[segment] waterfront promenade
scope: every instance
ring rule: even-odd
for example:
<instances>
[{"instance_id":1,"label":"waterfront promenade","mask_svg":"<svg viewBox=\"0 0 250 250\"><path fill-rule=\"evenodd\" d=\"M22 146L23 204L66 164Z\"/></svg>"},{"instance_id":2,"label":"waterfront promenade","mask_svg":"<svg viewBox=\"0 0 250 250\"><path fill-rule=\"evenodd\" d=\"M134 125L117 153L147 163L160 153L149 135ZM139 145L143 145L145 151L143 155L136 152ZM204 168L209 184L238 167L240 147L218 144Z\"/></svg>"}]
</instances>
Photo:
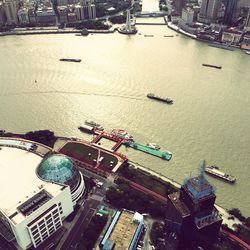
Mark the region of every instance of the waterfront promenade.
<instances>
[{"instance_id":1,"label":"waterfront promenade","mask_svg":"<svg viewBox=\"0 0 250 250\"><path fill-rule=\"evenodd\" d=\"M54 26L52 27L44 27L26 28L16 28L13 30L5 32L0 32L0 36L15 35L33 35L52 34L81 34L82 30L78 30L73 28L69 28L59 29L58 27ZM90 29L89 28L88 33L99 33L103 34L108 33L114 33L115 31L115 29L105 30L96 30Z\"/></svg>"}]
</instances>

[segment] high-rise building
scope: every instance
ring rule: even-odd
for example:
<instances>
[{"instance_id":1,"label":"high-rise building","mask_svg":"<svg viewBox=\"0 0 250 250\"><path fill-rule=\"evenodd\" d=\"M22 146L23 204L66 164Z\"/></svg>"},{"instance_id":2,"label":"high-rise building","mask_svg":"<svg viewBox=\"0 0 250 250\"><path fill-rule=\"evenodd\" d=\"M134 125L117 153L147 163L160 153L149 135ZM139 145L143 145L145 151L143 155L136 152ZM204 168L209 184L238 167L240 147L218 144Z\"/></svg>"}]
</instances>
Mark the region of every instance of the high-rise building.
<instances>
[{"instance_id":1,"label":"high-rise building","mask_svg":"<svg viewBox=\"0 0 250 250\"><path fill-rule=\"evenodd\" d=\"M18 10L18 15L19 23L22 24L28 24L29 22L29 20L28 9L24 8Z\"/></svg>"},{"instance_id":2,"label":"high-rise building","mask_svg":"<svg viewBox=\"0 0 250 250\"><path fill-rule=\"evenodd\" d=\"M214 22L218 19L217 18L218 11L221 5L221 0L203 0L201 6L200 12L198 16L198 21L204 22L207 23Z\"/></svg>"},{"instance_id":3,"label":"high-rise building","mask_svg":"<svg viewBox=\"0 0 250 250\"><path fill-rule=\"evenodd\" d=\"M3 4L5 11L7 22L7 24L18 24L18 22L17 9L14 1L12 0L5 0L3 3Z\"/></svg>"},{"instance_id":4,"label":"high-rise building","mask_svg":"<svg viewBox=\"0 0 250 250\"><path fill-rule=\"evenodd\" d=\"M249 32L250 30L250 7L248 13L246 20L244 28L245 31Z\"/></svg>"},{"instance_id":5,"label":"high-rise building","mask_svg":"<svg viewBox=\"0 0 250 250\"><path fill-rule=\"evenodd\" d=\"M58 6L67 6L69 4L68 1L69 0L58 0Z\"/></svg>"},{"instance_id":6,"label":"high-rise building","mask_svg":"<svg viewBox=\"0 0 250 250\"><path fill-rule=\"evenodd\" d=\"M180 15L184 6L185 6L186 0L173 0L173 4L175 8L176 12L177 11Z\"/></svg>"},{"instance_id":7,"label":"high-rise building","mask_svg":"<svg viewBox=\"0 0 250 250\"><path fill-rule=\"evenodd\" d=\"M5 11L3 5L2 1L1 3L0 1L0 25L4 25L6 22L6 18Z\"/></svg>"},{"instance_id":8,"label":"high-rise building","mask_svg":"<svg viewBox=\"0 0 250 250\"><path fill-rule=\"evenodd\" d=\"M169 201L167 202L166 215L166 228L177 233L179 240L178 249L191 249L194 242L206 241L212 243L217 237L222 221L220 214L214 206L215 200L216 198L214 189L205 178L202 173L200 176L187 179L181 187L180 192L169 195Z\"/></svg>"},{"instance_id":9,"label":"high-rise building","mask_svg":"<svg viewBox=\"0 0 250 250\"><path fill-rule=\"evenodd\" d=\"M248 13L248 11L250 7L250 1L248 0L237 0L236 14L235 15L237 18L240 15L244 17L246 17Z\"/></svg>"},{"instance_id":10,"label":"high-rise building","mask_svg":"<svg viewBox=\"0 0 250 250\"><path fill-rule=\"evenodd\" d=\"M225 12L223 20L223 23L231 26L233 22L234 17L235 19L236 11L237 1L235 0L227 0L226 5Z\"/></svg>"}]
</instances>

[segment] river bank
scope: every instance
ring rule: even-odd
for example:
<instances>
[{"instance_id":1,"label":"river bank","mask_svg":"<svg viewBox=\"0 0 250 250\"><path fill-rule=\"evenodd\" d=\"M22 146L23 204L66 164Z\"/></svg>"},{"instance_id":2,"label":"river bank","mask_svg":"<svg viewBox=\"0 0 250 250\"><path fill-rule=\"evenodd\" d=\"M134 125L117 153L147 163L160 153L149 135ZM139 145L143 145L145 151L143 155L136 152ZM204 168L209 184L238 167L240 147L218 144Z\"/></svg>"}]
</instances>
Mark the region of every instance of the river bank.
<instances>
[{"instance_id":1,"label":"river bank","mask_svg":"<svg viewBox=\"0 0 250 250\"><path fill-rule=\"evenodd\" d=\"M5 32L0 32L0 36L25 35L34 35L53 34L81 34L82 32L82 30L72 29L74 28L68 28L60 29L56 27L40 27L38 28L17 28L13 30ZM90 33L99 33L103 34L114 33L116 30L117 29L101 30L88 29L85 31L87 31L86 35L88 35Z\"/></svg>"}]
</instances>

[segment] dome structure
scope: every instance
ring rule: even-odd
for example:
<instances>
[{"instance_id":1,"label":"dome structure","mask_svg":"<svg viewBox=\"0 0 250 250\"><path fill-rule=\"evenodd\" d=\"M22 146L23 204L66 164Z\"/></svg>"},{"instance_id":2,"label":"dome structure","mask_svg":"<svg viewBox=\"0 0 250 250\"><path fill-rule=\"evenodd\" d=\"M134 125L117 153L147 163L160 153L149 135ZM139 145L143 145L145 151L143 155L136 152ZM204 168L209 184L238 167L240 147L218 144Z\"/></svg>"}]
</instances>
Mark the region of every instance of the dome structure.
<instances>
[{"instance_id":1,"label":"dome structure","mask_svg":"<svg viewBox=\"0 0 250 250\"><path fill-rule=\"evenodd\" d=\"M70 189L72 196L73 201L78 200L83 192L84 190L84 181L82 176L73 160L72 160L66 156L61 154L55 154L53 155L48 157L43 160L39 165L37 169L37 175L42 179L45 181L68 185Z\"/></svg>"}]
</instances>

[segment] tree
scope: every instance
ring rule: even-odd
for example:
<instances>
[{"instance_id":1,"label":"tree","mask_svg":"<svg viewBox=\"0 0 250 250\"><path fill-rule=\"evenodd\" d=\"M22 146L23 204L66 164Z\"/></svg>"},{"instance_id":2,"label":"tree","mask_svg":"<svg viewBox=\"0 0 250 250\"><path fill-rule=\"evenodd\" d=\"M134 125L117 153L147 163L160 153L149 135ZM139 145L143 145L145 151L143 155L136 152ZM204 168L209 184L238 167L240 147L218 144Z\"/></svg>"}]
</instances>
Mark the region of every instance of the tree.
<instances>
[{"instance_id":1,"label":"tree","mask_svg":"<svg viewBox=\"0 0 250 250\"><path fill-rule=\"evenodd\" d=\"M233 208L227 212L229 212L229 214L233 215L241 221L244 222L246 219L241 213L239 209L237 208Z\"/></svg>"},{"instance_id":2,"label":"tree","mask_svg":"<svg viewBox=\"0 0 250 250\"><path fill-rule=\"evenodd\" d=\"M250 217L246 218L245 222L246 226L250 228Z\"/></svg>"}]
</instances>

